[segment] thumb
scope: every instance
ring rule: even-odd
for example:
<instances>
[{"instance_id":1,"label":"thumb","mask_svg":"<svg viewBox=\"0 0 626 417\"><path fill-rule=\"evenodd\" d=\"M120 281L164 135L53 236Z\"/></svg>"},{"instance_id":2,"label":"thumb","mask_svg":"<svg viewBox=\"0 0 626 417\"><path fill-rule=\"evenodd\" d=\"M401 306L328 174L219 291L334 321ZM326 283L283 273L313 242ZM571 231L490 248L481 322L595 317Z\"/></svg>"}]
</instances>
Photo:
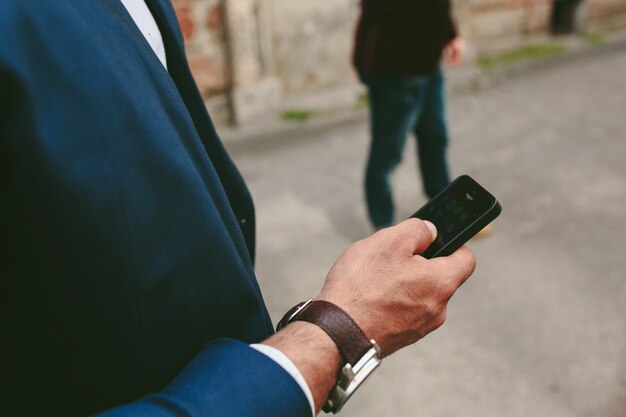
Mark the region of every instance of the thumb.
<instances>
[{"instance_id":1,"label":"thumb","mask_svg":"<svg viewBox=\"0 0 626 417\"><path fill-rule=\"evenodd\" d=\"M411 218L402 222L401 222L395 227L401 230L407 237L407 243L410 244L413 254L419 254L426 250L437 237L437 230L434 224L429 221L416 218Z\"/></svg>"}]
</instances>

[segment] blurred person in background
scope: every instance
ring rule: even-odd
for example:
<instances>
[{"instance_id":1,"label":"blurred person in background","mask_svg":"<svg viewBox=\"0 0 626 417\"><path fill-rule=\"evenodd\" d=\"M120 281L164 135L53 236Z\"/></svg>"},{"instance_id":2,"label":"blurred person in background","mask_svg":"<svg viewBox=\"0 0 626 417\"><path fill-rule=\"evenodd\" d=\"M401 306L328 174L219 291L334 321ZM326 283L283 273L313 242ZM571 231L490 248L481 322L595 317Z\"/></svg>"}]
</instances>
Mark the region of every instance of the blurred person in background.
<instances>
[{"instance_id":1,"label":"blurred person in background","mask_svg":"<svg viewBox=\"0 0 626 417\"><path fill-rule=\"evenodd\" d=\"M416 135L418 156L424 192L431 199L451 183L446 154L448 135L445 111L444 77L440 65L442 55L448 64L457 65L463 58L465 43L458 33L452 14L450 0L362 0L360 18L357 25L353 55L353 62L360 79L367 88L370 113L371 141L365 176L365 192L369 219L377 230L394 224L394 207L390 175L401 161L407 136L411 131Z\"/></svg>"},{"instance_id":2,"label":"blurred person in background","mask_svg":"<svg viewBox=\"0 0 626 417\"><path fill-rule=\"evenodd\" d=\"M202 417L309 417L318 412L329 396L339 392L337 374L361 362L377 365L383 357L420 339L445 322L447 301L474 269L474 255L465 247L449 257L427 260L419 256L437 235L433 225L414 218L360 241L344 253L330 271L320 293L275 334L254 272L255 216L250 192L220 141L189 70L176 17L169 0L1 0L0 5L0 189L0 260L2 340L0 351L4 383L0 395L0 413L4 416L84 416L100 412L102 417ZM342 403L336 399L327 406L336 410Z\"/></svg>"}]
</instances>

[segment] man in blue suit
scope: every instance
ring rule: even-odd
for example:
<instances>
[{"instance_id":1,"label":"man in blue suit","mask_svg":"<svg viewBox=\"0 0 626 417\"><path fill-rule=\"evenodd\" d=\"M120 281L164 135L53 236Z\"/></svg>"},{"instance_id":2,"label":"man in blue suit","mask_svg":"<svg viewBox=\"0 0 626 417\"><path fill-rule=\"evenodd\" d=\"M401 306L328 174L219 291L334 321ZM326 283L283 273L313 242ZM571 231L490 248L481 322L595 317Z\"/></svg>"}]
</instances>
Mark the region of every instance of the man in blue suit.
<instances>
[{"instance_id":1,"label":"man in blue suit","mask_svg":"<svg viewBox=\"0 0 626 417\"><path fill-rule=\"evenodd\" d=\"M0 6L0 190L4 198L0 210L0 255L3 385L0 414L74 416L100 413L104 416L308 416L318 411L337 383L337 373L346 363L354 365L344 336L354 334L371 338L378 358L414 342L443 323L448 299L474 269L474 257L465 247L448 258L427 260L419 256L437 234L432 224L413 219L380 232L348 249L329 273L322 291L311 305L329 307L345 326L338 331L329 314L320 313L321 320L295 315L291 323L275 335L253 271L254 237L254 208L245 184L220 143L188 68L175 16L168 0L2 0Z\"/></svg>"}]
</instances>

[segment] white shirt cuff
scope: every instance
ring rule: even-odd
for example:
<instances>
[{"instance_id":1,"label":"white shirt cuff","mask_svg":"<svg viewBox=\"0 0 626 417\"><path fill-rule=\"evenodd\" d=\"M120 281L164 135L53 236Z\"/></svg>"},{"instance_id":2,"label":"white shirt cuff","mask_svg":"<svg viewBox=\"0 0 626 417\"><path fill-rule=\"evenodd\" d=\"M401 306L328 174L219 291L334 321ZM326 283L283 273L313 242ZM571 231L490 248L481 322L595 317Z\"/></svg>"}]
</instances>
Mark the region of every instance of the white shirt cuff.
<instances>
[{"instance_id":1,"label":"white shirt cuff","mask_svg":"<svg viewBox=\"0 0 626 417\"><path fill-rule=\"evenodd\" d=\"M262 344L252 344L249 346L264 354L281 366L284 370L288 372L301 388L305 395L310 405L313 417L315 416L315 409L313 397L309 387L301 373L289 358L279 350L271 346Z\"/></svg>"}]
</instances>

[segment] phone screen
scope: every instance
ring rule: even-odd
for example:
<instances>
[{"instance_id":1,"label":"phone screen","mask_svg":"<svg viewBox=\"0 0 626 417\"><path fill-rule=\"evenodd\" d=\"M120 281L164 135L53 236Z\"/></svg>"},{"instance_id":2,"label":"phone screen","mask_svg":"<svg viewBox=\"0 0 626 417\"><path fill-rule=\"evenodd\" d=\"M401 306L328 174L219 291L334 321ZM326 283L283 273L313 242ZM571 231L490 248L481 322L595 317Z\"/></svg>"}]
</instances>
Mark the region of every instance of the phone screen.
<instances>
[{"instance_id":1,"label":"phone screen","mask_svg":"<svg viewBox=\"0 0 626 417\"><path fill-rule=\"evenodd\" d=\"M419 210L412 216L425 220L429 220L436 226L438 233L437 238L424 253L424 257L440 256L450 254L463 244L498 215L500 211L500 207L495 198L475 181L468 176L462 176L457 179L448 187Z\"/></svg>"}]
</instances>

